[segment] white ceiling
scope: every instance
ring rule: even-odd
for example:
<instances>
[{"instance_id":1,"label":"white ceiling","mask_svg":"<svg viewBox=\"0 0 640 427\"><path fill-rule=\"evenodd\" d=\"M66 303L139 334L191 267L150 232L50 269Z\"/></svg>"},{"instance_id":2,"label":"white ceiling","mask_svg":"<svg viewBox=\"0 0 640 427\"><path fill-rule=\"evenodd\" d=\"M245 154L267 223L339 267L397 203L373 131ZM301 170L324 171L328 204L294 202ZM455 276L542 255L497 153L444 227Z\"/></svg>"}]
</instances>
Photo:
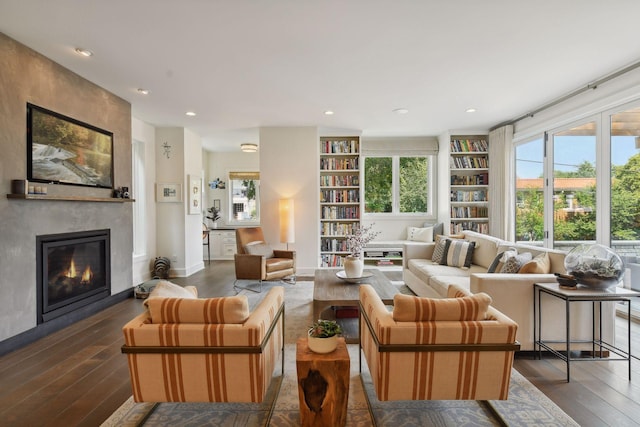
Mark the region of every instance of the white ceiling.
<instances>
[{"instance_id":1,"label":"white ceiling","mask_svg":"<svg viewBox=\"0 0 640 427\"><path fill-rule=\"evenodd\" d=\"M131 102L134 116L155 125L188 127L202 136L205 148L216 151L237 150L241 142L258 142L258 126L314 126L346 129L372 136L405 135L409 136L438 135L448 130L484 130L520 115L640 59L640 39L638 32L639 0L446 0L227 0L0 0L0 31ZM86 59L74 53L76 46L92 50L95 56ZM406 107L410 113L399 116L391 110ZM152 91L147 97L137 93L137 87ZM185 117L187 110L196 111L197 117ZM473 114L464 112L469 106L479 110ZM334 116L323 115L324 110L335 110Z\"/></svg>"}]
</instances>

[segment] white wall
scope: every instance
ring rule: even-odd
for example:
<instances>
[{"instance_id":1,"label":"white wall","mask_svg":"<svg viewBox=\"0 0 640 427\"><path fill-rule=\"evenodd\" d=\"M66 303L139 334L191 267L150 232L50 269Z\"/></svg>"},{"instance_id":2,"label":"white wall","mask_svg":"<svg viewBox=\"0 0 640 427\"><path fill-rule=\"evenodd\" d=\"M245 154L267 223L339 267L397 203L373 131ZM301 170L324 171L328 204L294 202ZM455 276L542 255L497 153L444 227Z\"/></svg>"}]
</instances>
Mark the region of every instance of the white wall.
<instances>
[{"instance_id":1,"label":"white wall","mask_svg":"<svg viewBox=\"0 0 640 427\"><path fill-rule=\"evenodd\" d=\"M296 241L288 247L297 251L297 274L312 274L318 265L319 249L319 212L318 208L319 162L319 136L317 127L269 127L260 129L260 149L261 201L261 221L266 240L275 247L284 248L285 244L279 242L279 225L278 208L279 198L294 198L295 230Z\"/></svg>"},{"instance_id":2,"label":"white wall","mask_svg":"<svg viewBox=\"0 0 640 427\"><path fill-rule=\"evenodd\" d=\"M200 208L197 214L189 214L188 195L190 188L188 180L189 176L201 178L202 172L202 146L200 136L190 130L184 129L184 171L183 175L184 185L184 203L183 203L185 219L184 236L185 258L185 275L188 276L204 268L204 264L202 254L202 216Z\"/></svg>"},{"instance_id":3,"label":"white wall","mask_svg":"<svg viewBox=\"0 0 640 427\"><path fill-rule=\"evenodd\" d=\"M133 257L133 277L132 283L136 285L145 281L151 278L152 266L152 262L156 255L156 220L155 187L154 189L156 171L155 142L155 127L134 117L132 120L132 140L144 143L145 174L145 194L136 193L136 203L141 203L143 198L146 205L145 218L145 233L146 237L145 246L143 253Z\"/></svg>"}]
</instances>

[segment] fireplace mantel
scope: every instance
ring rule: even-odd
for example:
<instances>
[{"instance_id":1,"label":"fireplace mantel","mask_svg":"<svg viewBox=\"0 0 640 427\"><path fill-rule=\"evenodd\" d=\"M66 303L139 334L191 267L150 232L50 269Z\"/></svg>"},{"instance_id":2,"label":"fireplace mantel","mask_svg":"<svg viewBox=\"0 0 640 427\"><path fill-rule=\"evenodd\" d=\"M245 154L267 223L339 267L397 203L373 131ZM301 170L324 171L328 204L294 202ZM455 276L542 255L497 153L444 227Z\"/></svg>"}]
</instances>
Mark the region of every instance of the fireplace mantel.
<instances>
[{"instance_id":1,"label":"fireplace mantel","mask_svg":"<svg viewBox=\"0 0 640 427\"><path fill-rule=\"evenodd\" d=\"M34 200L64 201L87 202L109 202L116 203L135 202L135 199L113 198L94 197L76 196L61 196L33 194L7 194L7 199Z\"/></svg>"}]
</instances>

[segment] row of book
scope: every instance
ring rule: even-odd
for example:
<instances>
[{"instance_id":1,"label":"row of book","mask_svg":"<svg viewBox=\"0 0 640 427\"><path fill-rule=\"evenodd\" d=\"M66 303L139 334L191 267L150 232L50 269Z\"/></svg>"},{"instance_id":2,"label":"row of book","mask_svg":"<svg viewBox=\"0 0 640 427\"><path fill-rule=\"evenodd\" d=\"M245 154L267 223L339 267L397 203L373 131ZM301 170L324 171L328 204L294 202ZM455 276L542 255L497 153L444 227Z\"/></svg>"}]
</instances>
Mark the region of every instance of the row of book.
<instances>
[{"instance_id":1,"label":"row of book","mask_svg":"<svg viewBox=\"0 0 640 427\"><path fill-rule=\"evenodd\" d=\"M489 234L489 227L488 223L470 222L460 222L458 223L452 223L450 227L450 234L457 234L465 230L469 230L474 231L485 234Z\"/></svg>"},{"instance_id":2,"label":"row of book","mask_svg":"<svg viewBox=\"0 0 640 427\"><path fill-rule=\"evenodd\" d=\"M488 152L488 142L484 139L453 139L450 144L452 152Z\"/></svg>"},{"instance_id":3,"label":"row of book","mask_svg":"<svg viewBox=\"0 0 640 427\"><path fill-rule=\"evenodd\" d=\"M322 190L320 194L320 201L323 203L358 203L360 200L360 194L359 190L353 189L349 190L345 189L343 190Z\"/></svg>"},{"instance_id":4,"label":"row of book","mask_svg":"<svg viewBox=\"0 0 640 427\"><path fill-rule=\"evenodd\" d=\"M320 170L359 170L359 157L355 158L346 158L342 159L336 158L320 158Z\"/></svg>"},{"instance_id":5,"label":"row of book","mask_svg":"<svg viewBox=\"0 0 640 427\"><path fill-rule=\"evenodd\" d=\"M321 237L330 236L345 236L353 234L358 228L358 224L354 222L345 223L335 222L322 222L321 225Z\"/></svg>"},{"instance_id":6,"label":"row of book","mask_svg":"<svg viewBox=\"0 0 640 427\"><path fill-rule=\"evenodd\" d=\"M343 266L343 261L341 256L339 255L330 254L326 254L321 256L321 267L339 267Z\"/></svg>"},{"instance_id":7,"label":"row of book","mask_svg":"<svg viewBox=\"0 0 640 427\"><path fill-rule=\"evenodd\" d=\"M326 154L359 154L359 140L325 140L321 142L321 153Z\"/></svg>"},{"instance_id":8,"label":"row of book","mask_svg":"<svg viewBox=\"0 0 640 427\"><path fill-rule=\"evenodd\" d=\"M455 202L477 202L488 201L487 190L464 191L466 190L451 190L450 195L450 201Z\"/></svg>"},{"instance_id":9,"label":"row of book","mask_svg":"<svg viewBox=\"0 0 640 427\"><path fill-rule=\"evenodd\" d=\"M359 175L321 175L320 178L320 185L324 187L352 186L359 186Z\"/></svg>"},{"instance_id":10,"label":"row of book","mask_svg":"<svg viewBox=\"0 0 640 427\"><path fill-rule=\"evenodd\" d=\"M488 158L485 156L450 156L450 167L459 169L472 168L488 168Z\"/></svg>"},{"instance_id":11,"label":"row of book","mask_svg":"<svg viewBox=\"0 0 640 427\"><path fill-rule=\"evenodd\" d=\"M489 174L486 172L482 173L473 175L451 175L450 180L451 185L489 185Z\"/></svg>"},{"instance_id":12,"label":"row of book","mask_svg":"<svg viewBox=\"0 0 640 427\"><path fill-rule=\"evenodd\" d=\"M360 210L359 206L323 206L321 210L321 219L360 219Z\"/></svg>"},{"instance_id":13,"label":"row of book","mask_svg":"<svg viewBox=\"0 0 640 427\"><path fill-rule=\"evenodd\" d=\"M327 239L323 238L321 241L321 252L349 252L349 246L346 239Z\"/></svg>"},{"instance_id":14,"label":"row of book","mask_svg":"<svg viewBox=\"0 0 640 427\"><path fill-rule=\"evenodd\" d=\"M484 218L488 217L488 208L484 206L463 206L461 207L451 207L451 218Z\"/></svg>"}]
</instances>

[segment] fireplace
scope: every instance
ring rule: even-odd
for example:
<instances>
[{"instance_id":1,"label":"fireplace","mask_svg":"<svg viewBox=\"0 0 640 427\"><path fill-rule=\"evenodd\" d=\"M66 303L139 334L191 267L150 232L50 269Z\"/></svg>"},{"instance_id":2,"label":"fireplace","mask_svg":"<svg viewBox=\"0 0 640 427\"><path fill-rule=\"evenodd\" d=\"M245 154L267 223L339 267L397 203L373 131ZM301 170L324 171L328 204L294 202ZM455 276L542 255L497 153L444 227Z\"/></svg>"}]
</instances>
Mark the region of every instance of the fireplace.
<instances>
[{"instance_id":1,"label":"fireplace","mask_svg":"<svg viewBox=\"0 0 640 427\"><path fill-rule=\"evenodd\" d=\"M89 304L109 296L111 292L110 267L110 229L36 236L38 324L63 316Z\"/></svg>"}]
</instances>

